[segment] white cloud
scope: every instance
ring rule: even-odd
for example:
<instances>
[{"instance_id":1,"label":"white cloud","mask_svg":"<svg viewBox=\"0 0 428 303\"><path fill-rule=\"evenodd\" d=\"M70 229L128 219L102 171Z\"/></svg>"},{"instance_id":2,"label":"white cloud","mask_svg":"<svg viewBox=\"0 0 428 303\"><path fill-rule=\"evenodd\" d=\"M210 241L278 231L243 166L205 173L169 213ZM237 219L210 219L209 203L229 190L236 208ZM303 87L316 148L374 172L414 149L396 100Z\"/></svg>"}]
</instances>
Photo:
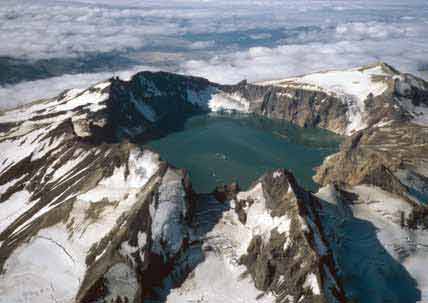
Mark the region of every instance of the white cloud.
<instances>
[{"instance_id":1,"label":"white cloud","mask_svg":"<svg viewBox=\"0 0 428 303\"><path fill-rule=\"evenodd\" d=\"M260 29L290 29L307 26L318 27L322 31L308 36L305 40L324 39L346 39L348 35L358 38L384 38L408 34L408 24L421 24L422 12L428 8L426 2L413 0L402 4L394 0L380 1L357 0L351 1L310 1L306 0L274 1L253 1L249 0L229 1L222 0L214 1L130 1L96 0L92 1L18 0L3 0L0 4L0 42L0 55L38 59L45 58L75 56L90 52L122 52L137 51L153 45L160 45L162 40L183 39L184 34L222 33ZM253 37L269 37L270 32L249 34ZM405 23L397 23L400 17L406 17ZM229 41L230 44L239 44L239 36L235 41ZM336 26L336 38L330 28Z\"/></svg>"},{"instance_id":2,"label":"white cloud","mask_svg":"<svg viewBox=\"0 0 428 303\"><path fill-rule=\"evenodd\" d=\"M102 7L95 7L75 5L63 3L55 5L49 5L42 2L28 3L19 2L12 5L0 5L0 17L1 23L0 39L8 43L0 43L0 55L17 57L40 58L63 57L73 56L87 52L102 52L123 51L142 48L146 42L146 37L162 34L176 34L179 30L177 24L158 24L154 22L146 22L140 18L139 10L118 9Z\"/></svg>"},{"instance_id":3,"label":"white cloud","mask_svg":"<svg viewBox=\"0 0 428 303\"><path fill-rule=\"evenodd\" d=\"M215 56L206 60L191 60L182 64L181 72L205 77L215 82L228 83L234 83L245 79L255 81L282 78L321 70L353 67L380 61L384 61L405 72L413 73L428 79L428 70L421 71L420 66L428 63L425 45L428 45L428 24L410 24L399 27L395 24L387 24L375 22L367 23L347 23L338 25L323 35L321 39L313 39L317 42L305 41L304 37L299 36L286 41L290 43L274 47L253 47L244 51L239 51L224 55Z\"/></svg>"},{"instance_id":4,"label":"white cloud","mask_svg":"<svg viewBox=\"0 0 428 303\"><path fill-rule=\"evenodd\" d=\"M190 44L189 48L197 50L198 49L202 49L211 48L215 46L215 41L211 41L213 40L209 41L198 41L191 44Z\"/></svg>"},{"instance_id":5,"label":"white cloud","mask_svg":"<svg viewBox=\"0 0 428 303\"><path fill-rule=\"evenodd\" d=\"M48 0L1 0L0 5L0 55L30 61L45 58L64 58L103 53L116 53L139 65L158 64L172 69L180 65L180 72L199 75L221 83L237 82L245 78L252 80L262 80L301 74L318 70L356 66L380 60L385 61L401 69L427 77L427 72L418 71L420 66L428 66L426 47L428 43L428 2L421 0L382 0L378 1L360 0L313 1L309 0L235 0L148 0L144 1L130 0L74 0L70 1ZM107 69L119 68L109 65L104 73L69 75L43 80L19 83L14 86L0 87L0 107L8 107L27 102L31 99L49 96L71 86L88 86L93 82L112 75Z\"/></svg>"},{"instance_id":6,"label":"white cloud","mask_svg":"<svg viewBox=\"0 0 428 303\"><path fill-rule=\"evenodd\" d=\"M4 0L0 4L0 40L8 43L0 43L0 55L23 57L38 59L45 58L74 56L87 52L126 52L130 50L137 50L168 37L176 37L186 33L200 33L228 31L260 26L269 25L267 21L251 24L255 20L260 18L260 12L255 11L247 2L240 8L238 3L232 4L221 2L178 1L53 1L42 0L38 1ZM269 12L272 8L267 4L266 8Z\"/></svg>"},{"instance_id":7,"label":"white cloud","mask_svg":"<svg viewBox=\"0 0 428 303\"><path fill-rule=\"evenodd\" d=\"M410 36L418 34L418 29L410 24L401 24L393 23L389 24L376 22L369 22L367 23L357 22L355 23L349 23L341 24L336 27L336 34L337 38L346 39L352 38L352 40L370 39L374 39L399 38L405 36Z\"/></svg>"}]
</instances>

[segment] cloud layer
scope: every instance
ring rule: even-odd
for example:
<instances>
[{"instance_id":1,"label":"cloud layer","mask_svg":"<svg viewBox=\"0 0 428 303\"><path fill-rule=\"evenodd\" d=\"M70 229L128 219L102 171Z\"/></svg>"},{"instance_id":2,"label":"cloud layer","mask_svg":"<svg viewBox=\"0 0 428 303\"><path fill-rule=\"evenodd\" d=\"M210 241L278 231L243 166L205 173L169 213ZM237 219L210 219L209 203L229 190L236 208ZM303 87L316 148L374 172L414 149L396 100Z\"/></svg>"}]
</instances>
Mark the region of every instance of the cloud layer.
<instances>
[{"instance_id":1,"label":"cloud layer","mask_svg":"<svg viewBox=\"0 0 428 303\"><path fill-rule=\"evenodd\" d=\"M391 38L385 41L369 40L347 40L331 43L313 42L305 44L299 44L283 45L271 48L265 47L253 47L247 50L220 56L216 56L207 60L190 60L181 65L181 72L205 77L215 82L226 83L235 83L245 79L252 81L256 81L276 79L299 75L316 71L354 67L380 61L386 62L404 72L409 72L428 79L427 53L423 46L428 42L400 38L396 39Z\"/></svg>"},{"instance_id":2,"label":"cloud layer","mask_svg":"<svg viewBox=\"0 0 428 303\"><path fill-rule=\"evenodd\" d=\"M325 69L350 67L381 60L389 63L404 71L413 72L428 79L428 60L426 48L428 44L428 2L421 0L381 0L377 1L359 0L348 1L304 0L277 1L245 0L228 1L224 0L159 0L135 1L92 0L70 1L48 0L2 0L0 7L0 86L0 108L10 107L34 98L55 94L64 88L79 85L90 85L93 80L108 76L125 68L132 70L139 66L176 71L203 76L217 82L230 83L248 79L252 81L285 77ZM22 62L26 72L13 62Z\"/></svg>"}]
</instances>

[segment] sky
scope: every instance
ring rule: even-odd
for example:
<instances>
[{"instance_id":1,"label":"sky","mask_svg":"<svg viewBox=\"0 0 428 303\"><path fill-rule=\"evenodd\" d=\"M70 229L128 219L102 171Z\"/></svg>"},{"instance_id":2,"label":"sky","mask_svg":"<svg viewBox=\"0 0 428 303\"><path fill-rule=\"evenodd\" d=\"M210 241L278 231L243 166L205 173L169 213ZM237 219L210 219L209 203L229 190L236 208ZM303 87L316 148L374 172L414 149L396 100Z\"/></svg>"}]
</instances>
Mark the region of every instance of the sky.
<instances>
[{"instance_id":1,"label":"sky","mask_svg":"<svg viewBox=\"0 0 428 303\"><path fill-rule=\"evenodd\" d=\"M234 83L242 80L257 81L289 77L322 70L355 67L383 60L404 72L410 72L428 80L428 1L366 0L290 0L236 0L168 0L147 1L125 0L85 0L77 1L39 0L0 0L0 108L10 108L39 98L55 96L65 89L77 87L82 88L115 75L126 78L139 70L164 70L205 77L218 83Z\"/></svg>"}]
</instances>

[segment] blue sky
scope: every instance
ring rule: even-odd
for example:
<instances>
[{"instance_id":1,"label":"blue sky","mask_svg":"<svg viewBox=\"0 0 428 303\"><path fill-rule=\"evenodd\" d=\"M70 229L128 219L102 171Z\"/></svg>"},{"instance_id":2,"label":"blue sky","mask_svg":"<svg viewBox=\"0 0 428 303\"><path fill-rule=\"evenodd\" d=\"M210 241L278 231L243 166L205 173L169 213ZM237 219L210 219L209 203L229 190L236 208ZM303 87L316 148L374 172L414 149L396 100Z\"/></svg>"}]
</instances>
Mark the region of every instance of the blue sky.
<instances>
[{"instance_id":1,"label":"blue sky","mask_svg":"<svg viewBox=\"0 0 428 303\"><path fill-rule=\"evenodd\" d=\"M287 77L320 70L351 67L382 60L404 71L428 78L428 1L370 1L366 0L344 1L243 1L210 0L200 1L146 1L124 0L51 1L43 0L35 1L3 0L0 5L0 69L5 71L0 79L0 107L10 107L37 98L54 95L66 88L87 86L96 81L107 78L113 74L127 76L141 69L160 69L202 76L221 83L233 83L245 79L252 81Z\"/></svg>"}]
</instances>

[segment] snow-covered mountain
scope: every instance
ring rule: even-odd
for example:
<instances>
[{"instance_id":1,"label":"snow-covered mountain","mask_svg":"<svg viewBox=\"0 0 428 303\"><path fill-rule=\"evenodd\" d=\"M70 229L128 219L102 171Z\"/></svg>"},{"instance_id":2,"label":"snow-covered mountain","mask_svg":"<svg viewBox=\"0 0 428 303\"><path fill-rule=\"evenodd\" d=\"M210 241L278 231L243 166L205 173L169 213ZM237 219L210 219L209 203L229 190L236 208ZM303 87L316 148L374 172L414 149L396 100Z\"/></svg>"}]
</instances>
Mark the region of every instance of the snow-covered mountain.
<instances>
[{"instance_id":1,"label":"snow-covered mountain","mask_svg":"<svg viewBox=\"0 0 428 303\"><path fill-rule=\"evenodd\" d=\"M279 87L285 91L277 94L293 99L298 99L298 95L304 91L312 93L306 105L315 116L310 121L314 125L329 129L340 134L349 135L378 123L383 124L397 119L412 120L423 125L428 125L426 119L428 103L427 99L428 83L423 80L408 74L403 74L383 62L349 70L328 71L287 79L258 83L261 85ZM295 115L302 115L300 109ZM277 117L278 113L274 113L273 117ZM336 101L340 101L340 108ZM327 118L322 116L327 114Z\"/></svg>"},{"instance_id":2,"label":"snow-covered mountain","mask_svg":"<svg viewBox=\"0 0 428 303\"><path fill-rule=\"evenodd\" d=\"M353 70L324 72L290 79L251 84L244 81L235 85L221 85L199 78L160 72L140 72L129 81L112 79L95 85L86 90L70 90L53 99L43 100L0 114L0 302L139 302L412 302L428 300L428 275L424 271L428 249L428 83L382 63ZM317 194L304 191L288 171L281 169L264 174L248 191L241 191L235 186L218 189L210 194L194 193L185 171L173 167L161 160L156 152L144 149L137 143L165 135L182 125L188 115L209 111L235 111L286 120L302 126L317 126L348 136L339 152L325 159L314 178L323 186Z\"/></svg>"}]
</instances>

